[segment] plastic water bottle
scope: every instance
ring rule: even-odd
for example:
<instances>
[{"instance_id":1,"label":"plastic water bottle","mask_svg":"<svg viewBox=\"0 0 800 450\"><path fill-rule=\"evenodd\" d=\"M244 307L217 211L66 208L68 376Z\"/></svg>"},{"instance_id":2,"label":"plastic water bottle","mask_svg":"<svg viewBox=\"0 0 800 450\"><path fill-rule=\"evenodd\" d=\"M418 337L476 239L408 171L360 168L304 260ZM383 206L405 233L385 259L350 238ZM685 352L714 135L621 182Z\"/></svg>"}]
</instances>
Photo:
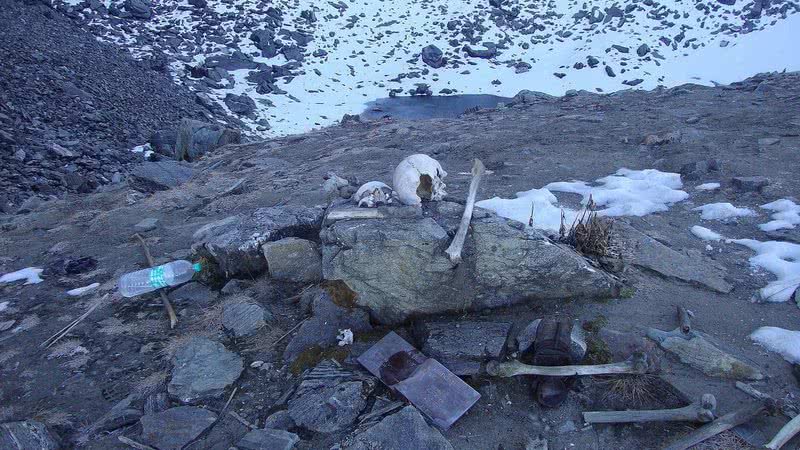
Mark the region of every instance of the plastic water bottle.
<instances>
[{"instance_id":1,"label":"plastic water bottle","mask_svg":"<svg viewBox=\"0 0 800 450\"><path fill-rule=\"evenodd\" d=\"M126 274L121 277L118 284L121 294L125 297L132 297L157 290L164 287L178 285L190 281L195 273L201 270L201 264L194 264L189 261L183 260L177 260L163 265Z\"/></svg>"}]
</instances>

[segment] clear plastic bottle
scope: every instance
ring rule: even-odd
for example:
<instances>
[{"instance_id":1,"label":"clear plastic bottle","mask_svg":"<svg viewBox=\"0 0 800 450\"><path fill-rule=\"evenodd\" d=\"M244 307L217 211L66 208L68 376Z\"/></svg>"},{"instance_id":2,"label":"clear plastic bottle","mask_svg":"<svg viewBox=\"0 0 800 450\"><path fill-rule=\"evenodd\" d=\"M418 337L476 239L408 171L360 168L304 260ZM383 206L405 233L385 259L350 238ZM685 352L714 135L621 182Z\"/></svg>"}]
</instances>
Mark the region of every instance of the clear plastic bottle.
<instances>
[{"instance_id":1,"label":"clear plastic bottle","mask_svg":"<svg viewBox=\"0 0 800 450\"><path fill-rule=\"evenodd\" d=\"M157 290L164 287L178 285L190 281L195 273L201 270L201 264L194 264L189 261L183 260L177 260L163 265L126 274L121 277L118 284L121 294L125 297L132 297Z\"/></svg>"}]
</instances>

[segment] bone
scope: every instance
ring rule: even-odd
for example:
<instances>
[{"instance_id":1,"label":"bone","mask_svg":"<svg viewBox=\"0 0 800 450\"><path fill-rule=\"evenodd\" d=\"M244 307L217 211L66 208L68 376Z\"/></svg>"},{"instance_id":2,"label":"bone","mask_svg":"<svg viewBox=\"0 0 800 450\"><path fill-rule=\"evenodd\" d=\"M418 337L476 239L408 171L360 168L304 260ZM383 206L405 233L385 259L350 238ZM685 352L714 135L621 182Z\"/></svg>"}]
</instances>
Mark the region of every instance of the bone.
<instances>
[{"instance_id":1,"label":"bone","mask_svg":"<svg viewBox=\"0 0 800 450\"><path fill-rule=\"evenodd\" d=\"M521 375L562 376L606 375L615 374L642 374L654 371L654 366L648 355L642 352L637 352L624 362L598 365L545 366L528 365L515 360L502 363L492 362L487 365L487 374L503 378Z\"/></svg>"},{"instance_id":2,"label":"bone","mask_svg":"<svg viewBox=\"0 0 800 450\"><path fill-rule=\"evenodd\" d=\"M781 429L770 442L765 445L765 448L775 450L782 448L787 442L800 432L800 416L796 416L785 425Z\"/></svg>"},{"instance_id":3,"label":"bone","mask_svg":"<svg viewBox=\"0 0 800 450\"><path fill-rule=\"evenodd\" d=\"M679 323L679 328L684 334L688 334L691 330L691 315L684 307L679 305L677 308L677 312Z\"/></svg>"},{"instance_id":4,"label":"bone","mask_svg":"<svg viewBox=\"0 0 800 450\"><path fill-rule=\"evenodd\" d=\"M664 450L685 450L725 431L747 422L760 415L775 409L774 402L768 401L748 405L740 409L719 418L695 430L664 448Z\"/></svg>"},{"instance_id":5,"label":"bone","mask_svg":"<svg viewBox=\"0 0 800 450\"><path fill-rule=\"evenodd\" d=\"M470 183L467 201L458 230L451 244L446 251L449 259L455 264L459 264L462 260L461 254L472 216L476 199L477 191L482 177L485 171L485 167L479 159L475 159L472 170L473 177Z\"/></svg>"},{"instance_id":6,"label":"bone","mask_svg":"<svg viewBox=\"0 0 800 450\"><path fill-rule=\"evenodd\" d=\"M710 422L715 419L716 403L716 398L711 394L704 394L700 400L682 408L658 410L613 411L584 412L583 415L585 423L634 423L662 421Z\"/></svg>"}]
</instances>

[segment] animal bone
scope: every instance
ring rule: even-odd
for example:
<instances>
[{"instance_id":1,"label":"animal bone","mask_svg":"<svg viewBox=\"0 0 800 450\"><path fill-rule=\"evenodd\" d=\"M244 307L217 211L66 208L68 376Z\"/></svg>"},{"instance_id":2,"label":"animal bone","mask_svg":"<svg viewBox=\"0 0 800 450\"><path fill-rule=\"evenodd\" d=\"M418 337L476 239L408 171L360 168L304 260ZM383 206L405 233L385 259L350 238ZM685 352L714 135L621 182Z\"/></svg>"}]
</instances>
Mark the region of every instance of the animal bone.
<instances>
[{"instance_id":1,"label":"animal bone","mask_svg":"<svg viewBox=\"0 0 800 450\"><path fill-rule=\"evenodd\" d=\"M447 193L444 189L447 185L442 181L447 175L438 161L426 155L420 154L415 154L407 157L399 163L394 172L393 181L393 187L400 201L406 205L419 205L423 199L426 200L441 201Z\"/></svg>"},{"instance_id":2,"label":"animal bone","mask_svg":"<svg viewBox=\"0 0 800 450\"><path fill-rule=\"evenodd\" d=\"M482 177L485 171L485 167L479 159L475 159L472 171L473 178L470 183L467 201L458 230L451 244L446 251L450 261L456 264L460 263L462 259L461 254L466 236L471 220L476 198L478 187Z\"/></svg>"},{"instance_id":3,"label":"animal bone","mask_svg":"<svg viewBox=\"0 0 800 450\"><path fill-rule=\"evenodd\" d=\"M796 416L785 425L779 431L770 442L764 446L768 449L775 450L779 449L800 432L800 416Z\"/></svg>"},{"instance_id":4,"label":"animal bone","mask_svg":"<svg viewBox=\"0 0 800 450\"><path fill-rule=\"evenodd\" d=\"M522 375L559 376L570 376L620 374L640 374L649 373L655 369L649 356L643 352L637 352L624 362L596 365L547 366L527 365L516 360L502 363L490 362L487 366L487 373L492 376L507 377Z\"/></svg>"},{"instance_id":5,"label":"animal bone","mask_svg":"<svg viewBox=\"0 0 800 450\"><path fill-rule=\"evenodd\" d=\"M585 423L629 423L638 422L671 421L709 422L714 419L716 408L716 398L711 394L704 394L700 400L682 408L659 410L607 411L584 412L583 415Z\"/></svg>"},{"instance_id":6,"label":"animal bone","mask_svg":"<svg viewBox=\"0 0 800 450\"><path fill-rule=\"evenodd\" d=\"M359 207L365 207L370 208L390 204L393 202L394 192L389 186L382 182L378 181L370 181L361 186L352 197Z\"/></svg>"},{"instance_id":7,"label":"animal bone","mask_svg":"<svg viewBox=\"0 0 800 450\"><path fill-rule=\"evenodd\" d=\"M774 411L776 407L774 402L768 401L748 405L731 413L725 415L695 430L664 448L664 450L685 450L723 432L745 423L756 417L766 412Z\"/></svg>"}]
</instances>

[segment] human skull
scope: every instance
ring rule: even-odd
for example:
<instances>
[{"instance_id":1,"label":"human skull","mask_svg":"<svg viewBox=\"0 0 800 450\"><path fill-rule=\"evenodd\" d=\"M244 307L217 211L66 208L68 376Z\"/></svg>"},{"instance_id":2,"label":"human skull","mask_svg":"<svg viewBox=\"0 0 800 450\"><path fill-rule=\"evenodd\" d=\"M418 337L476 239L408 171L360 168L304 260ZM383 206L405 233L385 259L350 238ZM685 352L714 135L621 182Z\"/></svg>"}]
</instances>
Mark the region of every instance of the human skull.
<instances>
[{"instance_id":1,"label":"human skull","mask_svg":"<svg viewBox=\"0 0 800 450\"><path fill-rule=\"evenodd\" d=\"M393 203L394 192L389 186L382 182L378 181L370 181L361 186L353 196L353 200L356 201L359 207L366 207L370 208Z\"/></svg>"},{"instance_id":2,"label":"human skull","mask_svg":"<svg viewBox=\"0 0 800 450\"><path fill-rule=\"evenodd\" d=\"M419 205L422 200L440 201L448 194L443 190L446 186L442 179L448 175L437 160L423 154L415 154L407 157L396 167L393 178L394 189L400 201L407 205Z\"/></svg>"}]
</instances>

